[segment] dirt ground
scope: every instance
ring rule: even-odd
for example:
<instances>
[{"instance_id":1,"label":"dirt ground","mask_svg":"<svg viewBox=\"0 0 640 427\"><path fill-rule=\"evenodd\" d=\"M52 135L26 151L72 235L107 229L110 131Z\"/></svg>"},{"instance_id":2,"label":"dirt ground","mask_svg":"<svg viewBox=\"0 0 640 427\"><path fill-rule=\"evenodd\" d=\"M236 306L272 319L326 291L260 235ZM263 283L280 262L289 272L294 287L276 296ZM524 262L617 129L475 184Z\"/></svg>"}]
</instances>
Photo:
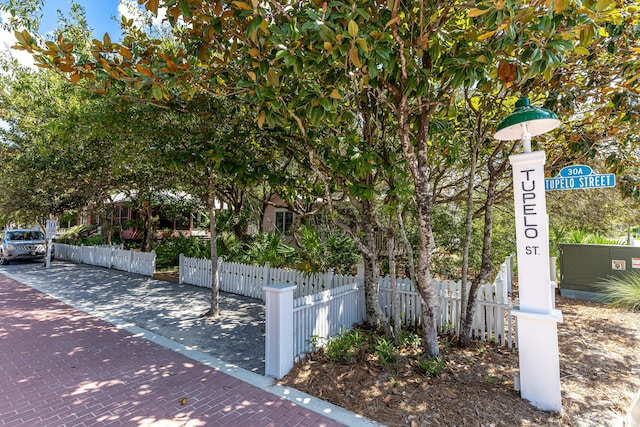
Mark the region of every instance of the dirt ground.
<instances>
[{"instance_id":1,"label":"dirt ground","mask_svg":"<svg viewBox=\"0 0 640 427\"><path fill-rule=\"evenodd\" d=\"M521 397L514 389L514 376L518 371L518 356L516 351L476 342L469 350L450 346L443 349L447 370L434 379L419 373L410 358L401 357L394 367L380 368L376 360L350 364L336 364L324 360L321 354L313 354L301 362L283 379L282 383L336 404L388 426L620 426L640 385L640 313L611 308L600 304L557 297L557 308L563 312L564 321L558 325L563 413L550 413L538 410Z\"/></svg>"}]
</instances>

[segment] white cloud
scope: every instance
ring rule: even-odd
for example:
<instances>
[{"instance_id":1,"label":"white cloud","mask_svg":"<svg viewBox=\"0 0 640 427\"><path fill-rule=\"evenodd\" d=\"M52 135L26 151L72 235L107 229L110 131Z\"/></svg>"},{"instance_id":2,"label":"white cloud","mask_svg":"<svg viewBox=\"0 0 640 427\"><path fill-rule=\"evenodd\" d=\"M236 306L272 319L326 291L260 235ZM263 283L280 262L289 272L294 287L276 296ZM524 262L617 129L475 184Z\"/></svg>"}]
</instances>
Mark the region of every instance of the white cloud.
<instances>
[{"instance_id":1,"label":"white cloud","mask_svg":"<svg viewBox=\"0 0 640 427\"><path fill-rule=\"evenodd\" d=\"M143 7L139 6L137 0L120 0L118 7L118 11L120 14L128 19L133 19L135 24L140 27L143 28L148 26L148 22L145 18L151 17L151 26L159 28L163 26L163 21L166 15L166 8L162 8L158 10L158 17L154 16L146 11Z\"/></svg>"},{"instance_id":2,"label":"white cloud","mask_svg":"<svg viewBox=\"0 0 640 427\"><path fill-rule=\"evenodd\" d=\"M0 51L3 56L10 56L16 59L20 64L31 68L35 68L34 61L32 55L26 51L16 50L11 48L16 44L16 39L12 31L8 31L0 27ZM3 12L0 16L3 23L8 22L10 15L7 13Z\"/></svg>"}]
</instances>

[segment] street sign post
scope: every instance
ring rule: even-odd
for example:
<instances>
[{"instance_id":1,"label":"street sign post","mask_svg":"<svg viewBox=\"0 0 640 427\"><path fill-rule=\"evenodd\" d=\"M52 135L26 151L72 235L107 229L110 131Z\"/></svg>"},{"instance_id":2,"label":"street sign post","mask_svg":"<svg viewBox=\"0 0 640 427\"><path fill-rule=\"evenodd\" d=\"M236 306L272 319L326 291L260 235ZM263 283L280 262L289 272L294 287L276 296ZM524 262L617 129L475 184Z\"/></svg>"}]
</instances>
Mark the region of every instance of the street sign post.
<instances>
[{"instance_id":1,"label":"street sign post","mask_svg":"<svg viewBox=\"0 0 640 427\"><path fill-rule=\"evenodd\" d=\"M57 221L55 220L46 220L46 230L45 228L46 239L52 239L55 237L56 233L57 225Z\"/></svg>"},{"instance_id":2,"label":"street sign post","mask_svg":"<svg viewBox=\"0 0 640 427\"><path fill-rule=\"evenodd\" d=\"M46 238L48 242L47 246L46 261L46 265L45 263L46 268L50 268L51 259L52 239L55 238L57 227L57 220L47 220L45 230Z\"/></svg>"},{"instance_id":3,"label":"street sign post","mask_svg":"<svg viewBox=\"0 0 640 427\"><path fill-rule=\"evenodd\" d=\"M545 191L568 190L581 189L604 188L615 187L615 174L598 174L594 173L590 166L583 165L568 166L560 170L559 174L555 177L545 179Z\"/></svg>"}]
</instances>

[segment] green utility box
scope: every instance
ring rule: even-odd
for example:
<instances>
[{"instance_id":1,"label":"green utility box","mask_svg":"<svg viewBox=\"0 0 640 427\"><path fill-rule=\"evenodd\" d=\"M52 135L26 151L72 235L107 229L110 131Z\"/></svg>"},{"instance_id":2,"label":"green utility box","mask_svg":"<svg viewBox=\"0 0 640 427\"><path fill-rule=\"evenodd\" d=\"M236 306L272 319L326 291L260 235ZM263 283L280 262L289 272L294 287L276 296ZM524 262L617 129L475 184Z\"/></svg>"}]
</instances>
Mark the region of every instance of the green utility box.
<instances>
[{"instance_id":1,"label":"green utility box","mask_svg":"<svg viewBox=\"0 0 640 427\"><path fill-rule=\"evenodd\" d=\"M640 269L640 247L615 245L567 244L560 244L560 293L564 297L595 301L598 301L598 283L607 277L619 275L635 269Z\"/></svg>"}]
</instances>

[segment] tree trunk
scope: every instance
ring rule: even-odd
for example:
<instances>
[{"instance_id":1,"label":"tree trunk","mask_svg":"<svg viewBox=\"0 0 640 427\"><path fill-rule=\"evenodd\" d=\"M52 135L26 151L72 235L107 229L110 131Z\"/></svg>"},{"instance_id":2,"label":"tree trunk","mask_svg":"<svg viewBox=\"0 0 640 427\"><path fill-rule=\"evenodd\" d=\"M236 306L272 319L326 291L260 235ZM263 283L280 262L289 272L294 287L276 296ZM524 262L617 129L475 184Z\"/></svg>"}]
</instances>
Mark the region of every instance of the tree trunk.
<instances>
[{"instance_id":1,"label":"tree trunk","mask_svg":"<svg viewBox=\"0 0 640 427\"><path fill-rule=\"evenodd\" d=\"M438 356L439 352L436 319L439 304L437 295L430 269L430 264L435 246L430 218L432 205L432 200L428 178L429 170L426 135L428 131L428 111L422 112L415 147L411 137L412 133L409 121L409 108L406 97L398 91L396 95L396 100L395 110L398 121L398 135L402 144L403 154L409 168L415 189L418 217L419 234L420 238L418 260L416 274L416 289L419 295L422 307L423 341L423 350L427 356L434 358Z\"/></svg>"},{"instance_id":2,"label":"tree trunk","mask_svg":"<svg viewBox=\"0 0 640 427\"><path fill-rule=\"evenodd\" d=\"M396 217L398 224L400 233L406 253L408 266L408 272L410 280L415 284L415 278L416 274L415 269L414 254L413 249L409 240L407 236L401 211L397 209L396 213Z\"/></svg>"},{"instance_id":3,"label":"tree trunk","mask_svg":"<svg viewBox=\"0 0 640 427\"><path fill-rule=\"evenodd\" d=\"M216 199L215 192L215 178L213 172L211 172L209 178L207 195L206 196L209 215L211 263L212 267L212 279L210 297L210 307L208 311L204 313L201 317L215 317L219 316L219 292L218 269L217 244L216 239L217 235L216 230L216 208L215 203Z\"/></svg>"},{"instance_id":4,"label":"tree trunk","mask_svg":"<svg viewBox=\"0 0 640 427\"><path fill-rule=\"evenodd\" d=\"M400 307L397 280L395 256L395 238L393 229L389 228L387 236L389 263L389 271L391 292L393 311L393 326L392 333L395 345L400 345L401 324Z\"/></svg>"},{"instance_id":5,"label":"tree trunk","mask_svg":"<svg viewBox=\"0 0 640 427\"><path fill-rule=\"evenodd\" d=\"M439 305L438 297L430 270L430 263L435 246L430 221L431 200L429 196L423 194L418 197L419 218L420 226L420 250L418 258L417 275L417 280L416 287L421 300L423 329L423 350L429 357L436 358L439 354L437 327L436 321Z\"/></svg>"},{"instance_id":6,"label":"tree trunk","mask_svg":"<svg viewBox=\"0 0 640 427\"><path fill-rule=\"evenodd\" d=\"M112 237L114 230L114 215L115 209L112 202L107 204L103 204L103 209L104 215L103 220L101 220L102 239L103 243L107 245L111 245L112 241Z\"/></svg>"},{"instance_id":7,"label":"tree trunk","mask_svg":"<svg viewBox=\"0 0 640 427\"><path fill-rule=\"evenodd\" d=\"M366 316L366 321L368 325L376 327L382 324L387 331L388 325L385 320L379 304L379 284L380 272L377 247L375 241L375 226L376 222L375 213L375 208L372 201L368 200L363 200L360 205L361 207L361 228L364 232L363 242L366 249L362 251L365 270L364 281L365 296Z\"/></svg>"},{"instance_id":8,"label":"tree trunk","mask_svg":"<svg viewBox=\"0 0 640 427\"><path fill-rule=\"evenodd\" d=\"M470 163L470 168L467 189L467 207L465 227L465 231L461 278L461 310L459 322L460 330L464 332L464 318L466 315L468 301L466 297L468 293L468 281L469 259L469 255L472 238L473 224L473 196L477 158L477 148L474 144L472 147L472 153ZM459 344L464 347L463 342L465 334L461 332L459 339Z\"/></svg>"},{"instance_id":9,"label":"tree trunk","mask_svg":"<svg viewBox=\"0 0 640 427\"><path fill-rule=\"evenodd\" d=\"M153 223L152 216L153 216L151 204L147 201L143 201L141 210L143 219L143 237L141 245L141 252L149 252L151 251L153 231Z\"/></svg>"},{"instance_id":10,"label":"tree trunk","mask_svg":"<svg viewBox=\"0 0 640 427\"><path fill-rule=\"evenodd\" d=\"M492 235L493 209L496 197L496 188L498 180L498 175L491 172L487 190L487 198L485 204L484 229L483 238L482 257L480 270L472 282L470 288L468 299L466 306L466 311L462 313L464 316L462 322L459 340L460 347L469 347L471 340L471 329L476 306L476 299L479 286L485 282L491 269L491 253Z\"/></svg>"}]
</instances>

